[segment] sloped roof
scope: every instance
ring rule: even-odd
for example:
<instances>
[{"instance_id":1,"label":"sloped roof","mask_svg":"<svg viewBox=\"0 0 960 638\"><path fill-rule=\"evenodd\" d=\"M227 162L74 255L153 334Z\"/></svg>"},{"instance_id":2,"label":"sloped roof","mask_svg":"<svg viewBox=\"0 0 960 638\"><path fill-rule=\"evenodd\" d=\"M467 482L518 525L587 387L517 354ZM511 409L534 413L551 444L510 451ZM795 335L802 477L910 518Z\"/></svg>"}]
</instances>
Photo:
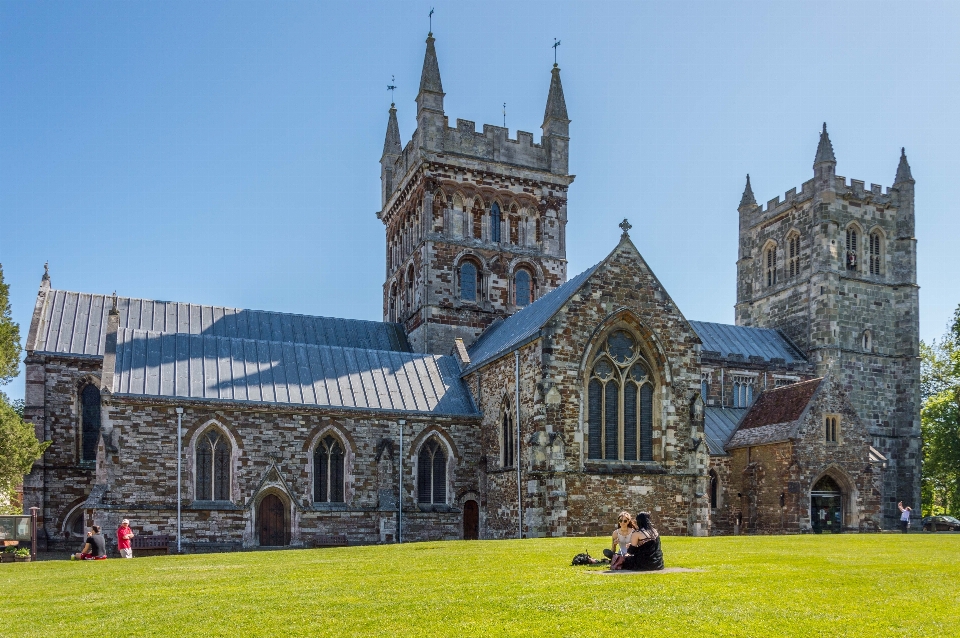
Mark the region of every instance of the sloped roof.
<instances>
[{"instance_id":1,"label":"sloped roof","mask_svg":"<svg viewBox=\"0 0 960 638\"><path fill-rule=\"evenodd\" d=\"M740 422L736 430L727 443L728 448L785 441L792 437L796 428L795 422L799 419L821 385L823 378L818 378L764 391Z\"/></svg>"},{"instance_id":2,"label":"sloped roof","mask_svg":"<svg viewBox=\"0 0 960 638\"><path fill-rule=\"evenodd\" d=\"M748 410L747 408L725 408L709 406L705 408L704 419L705 436L710 455L727 455L724 447L731 437L737 426Z\"/></svg>"},{"instance_id":3,"label":"sloped roof","mask_svg":"<svg viewBox=\"0 0 960 638\"><path fill-rule=\"evenodd\" d=\"M470 396L459 375L459 366L453 357L282 341L245 339L207 334L168 333L119 328L113 390L115 394L154 397L181 397L190 399L251 402L415 412L449 415L477 415Z\"/></svg>"},{"instance_id":4,"label":"sloped roof","mask_svg":"<svg viewBox=\"0 0 960 638\"><path fill-rule=\"evenodd\" d=\"M314 316L122 297L117 298L121 328L158 332L216 336L232 338L409 352L410 347L402 327L398 324ZM107 319L112 303L111 296L50 289L47 294L33 351L80 355L102 356L104 352Z\"/></svg>"},{"instance_id":5,"label":"sloped roof","mask_svg":"<svg viewBox=\"0 0 960 638\"><path fill-rule=\"evenodd\" d=\"M600 264L598 263L501 322L491 325L469 349L470 365L462 372L465 375L525 344L538 335L540 330L575 293L580 287L596 270Z\"/></svg>"},{"instance_id":6,"label":"sloped roof","mask_svg":"<svg viewBox=\"0 0 960 638\"><path fill-rule=\"evenodd\" d=\"M702 350L717 352L724 357L734 354L741 354L746 361L751 356L758 356L769 362L773 358L781 358L787 363L807 361L803 353L778 330L749 327L707 322L690 321L691 325L703 343Z\"/></svg>"}]
</instances>

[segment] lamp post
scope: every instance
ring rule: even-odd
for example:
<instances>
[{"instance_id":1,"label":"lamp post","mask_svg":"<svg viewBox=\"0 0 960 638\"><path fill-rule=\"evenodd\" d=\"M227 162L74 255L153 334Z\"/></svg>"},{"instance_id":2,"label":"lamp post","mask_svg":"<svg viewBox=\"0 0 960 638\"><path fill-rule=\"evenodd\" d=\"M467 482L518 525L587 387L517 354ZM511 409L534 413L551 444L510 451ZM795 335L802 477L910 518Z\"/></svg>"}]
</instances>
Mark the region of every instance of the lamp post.
<instances>
[{"instance_id":1,"label":"lamp post","mask_svg":"<svg viewBox=\"0 0 960 638\"><path fill-rule=\"evenodd\" d=\"M398 543L402 543L402 511L403 489L403 473L404 467L403 458L403 432L405 423L405 419L398 419L399 431L399 487L398 510Z\"/></svg>"},{"instance_id":2,"label":"lamp post","mask_svg":"<svg viewBox=\"0 0 960 638\"><path fill-rule=\"evenodd\" d=\"M177 421L177 554L181 553L181 464L182 460L181 443L182 436L181 434L183 407L176 407Z\"/></svg>"}]
</instances>

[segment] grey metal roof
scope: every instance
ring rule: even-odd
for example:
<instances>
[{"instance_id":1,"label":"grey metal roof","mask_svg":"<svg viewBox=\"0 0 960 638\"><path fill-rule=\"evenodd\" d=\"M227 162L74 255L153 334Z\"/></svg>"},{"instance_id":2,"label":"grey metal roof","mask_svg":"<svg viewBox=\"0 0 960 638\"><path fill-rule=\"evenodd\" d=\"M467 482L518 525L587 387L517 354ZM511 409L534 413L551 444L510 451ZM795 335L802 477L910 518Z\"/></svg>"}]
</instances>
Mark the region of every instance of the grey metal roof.
<instances>
[{"instance_id":1,"label":"grey metal roof","mask_svg":"<svg viewBox=\"0 0 960 638\"><path fill-rule=\"evenodd\" d=\"M705 410L705 435L710 455L727 455L724 447L731 437L742 419L750 408L724 408L707 406Z\"/></svg>"},{"instance_id":2,"label":"grey metal roof","mask_svg":"<svg viewBox=\"0 0 960 638\"><path fill-rule=\"evenodd\" d=\"M776 330L697 321L689 321L703 343L703 350L718 352L725 357L731 354L742 354L745 360L752 356L762 357L766 362L774 358L782 358L786 363L807 361L803 353L788 340L783 334Z\"/></svg>"},{"instance_id":3,"label":"grey metal roof","mask_svg":"<svg viewBox=\"0 0 960 638\"><path fill-rule=\"evenodd\" d=\"M155 332L218 336L232 338L409 352L410 346L400 324L331 318L183 303L118 297L117 305L120 315L120 327ZM85 355L103 355L108 314L112 304L111 296L72 292L51 289L47 295L33 351Z\"/></svg>"},{"instance_id":4,"label":"grey metal roof","mask_svg":"<svg viewBox=\"0 0 960 638\"><path fill-rule=\"evenodd\" d=\"M415 412L452 415L477 415L466 386L459 377L459 366L453 357L383 350L364 349L290 342L244 339L206 334L167 333L121 328L118 335L113 392L119 394L155 397L181 397L190 399L257 402Z\"/></svg>"},{"instance_id":5,"label":"grey metal roof","mask_svg":"<svg viewBox=\"0 0 960 638\"><path fill-rule=\"evenodd\" d=\"M462 372L465 375L502 356L523 345L537 335L539 331L596 270L600 264L598 263L501 322L491 325L469 349L471 364Z\"/></svg>"}]
</instances>

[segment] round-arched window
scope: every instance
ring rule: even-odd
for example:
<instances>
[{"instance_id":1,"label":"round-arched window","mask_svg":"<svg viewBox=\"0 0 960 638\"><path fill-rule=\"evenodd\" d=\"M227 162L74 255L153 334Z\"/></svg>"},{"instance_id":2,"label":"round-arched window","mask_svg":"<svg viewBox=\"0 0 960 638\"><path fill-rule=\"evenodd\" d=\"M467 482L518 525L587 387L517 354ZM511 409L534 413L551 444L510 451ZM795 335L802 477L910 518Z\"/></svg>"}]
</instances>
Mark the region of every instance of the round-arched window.
<instances>
[{"instance_id":1,"label":"round-arched window","mask_svg":"<svg viewBox=\"0 0 960 638\"><path fill-rule=\"evenodd\" d=\"M596 460L621 461L653 461L652 439L654 382L648 365L639 354L638 344L633 335L625 330L616 330L607 337L594 360L588 384L588 458Z\"/></svg>"},{"instance_id":2,"label":"round-arched window","mask_svg":"<svg viewBox=\"0 0 960 638\"><path fill-rule=\"evenodd\" d=\"M524 269L518 269L515 275L515 286L516 306L523 307L530 304L532 300L532 279L530 273Z\"/></svg>"},{"instance_id":3,"label":"round-arched window","mask_svg":"<svg viewBox=\"0 0 960 638\"><path fill-rule=\"evenodd\" d=\"M464 301L470 301L475 302L477 299L477 268L472 262L467 261L461 264L460 269L460 299Z\"/></svg>"}]
</instances>

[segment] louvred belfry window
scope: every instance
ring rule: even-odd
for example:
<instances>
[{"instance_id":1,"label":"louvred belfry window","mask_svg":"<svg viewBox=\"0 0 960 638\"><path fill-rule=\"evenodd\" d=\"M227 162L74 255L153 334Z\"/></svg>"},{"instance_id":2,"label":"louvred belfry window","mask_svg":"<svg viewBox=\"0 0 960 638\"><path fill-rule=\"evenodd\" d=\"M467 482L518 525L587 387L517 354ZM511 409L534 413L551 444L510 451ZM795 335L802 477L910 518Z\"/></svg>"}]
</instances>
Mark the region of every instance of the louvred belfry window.
<instances>
[{"instance_id":1,"label":"louvred belfry window","mask_svg":"<svg viewBox=\"0 0 960 638\"><path fill-rule=\"evenodd\" d=\"M195 500L230 500L230 447L228 442L222 434L215 429L210 429L200 437L196 446L196 479Z\"/></svg>"},{"instance_id":2,"label":"louvred belfry window","mask_svg":"<svg viewBox=\"0 0 960 638\"><path fill-rule=\"evenodd\" d=\"M870 274L878 275L881 274L881 236L879 232L874 232L870 234L869 241L869 256L870 254L869 268Z\"/></svg>"},{"instance_id":3,"label":"louvred belfry window","mask_svg":"<svg viewBox=\"0 0 960 638\"><path fill-rule=\"evenodd\" d=\"M345 457L343 445L332 436L328 435L323 438L317 446L314 453L314 502L344 502L344 463Z\"/></svg>"},{"instance_id":4,"label":"louvred belfry window","mask_svg":"<svg viewBox=\"0 0 960 638\"><path fill-rule=\"evenodd\" d=\"M776 247L769 247L765 253L765 268L766 282L767 288L776 284Z\"/></svg>"},{"instance_id":5,"label":"louvred belfry window","mask_svg":"<svg viewBox=\"0 0 960 638\"><path fill-rule=\"evenodd\" d=\"M851 228L846 231L846 268L849 270L856 270L858 265L858 242L857 229Z\"/></svg>"},{"instance_id":6,"label":"louvred belfry window","mask_svg":"<svg viewBox=\"0 0 960 638\"><path fill-rule=\"evenodd\" d=\"M800 269L799 257L800 251L800 239L799 235L794 235L789 238L788 243L788 266L789 278L793 278L799 275Z\"/></svg>"},{"instance_id":7,"label":"louvred belfry window","mask_svg":"<svg viewBox=\"0 0 960 638\"><path fill-rule=\"evenodd\" d=\"M638 344L633 335L624 330L616 330L606 339L593 364L588 385L588 458L595 460L620 461L653 461L653 408L654 386L649 367L639 354Z\"/></svg>"}]
</instances>

